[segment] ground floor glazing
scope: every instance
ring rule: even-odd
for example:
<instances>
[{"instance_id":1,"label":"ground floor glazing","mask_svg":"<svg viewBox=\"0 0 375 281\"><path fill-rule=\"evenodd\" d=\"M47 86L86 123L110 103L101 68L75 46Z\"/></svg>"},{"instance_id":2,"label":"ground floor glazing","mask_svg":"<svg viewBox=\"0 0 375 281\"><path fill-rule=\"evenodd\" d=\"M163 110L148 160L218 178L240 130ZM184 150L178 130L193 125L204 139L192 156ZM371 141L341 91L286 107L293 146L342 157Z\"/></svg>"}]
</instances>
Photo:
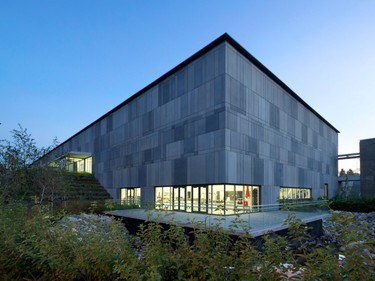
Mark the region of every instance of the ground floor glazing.
<instances>
[{"instance_id":1,"label":"ground floor glazing","mask_svg":"<svg viewBox=\"0 0 375 281\"><path fill-rule=\"evenodd\" d=\"M198 185L176 186L161 186L155 187L155 209L202 213L213 214L219 214L224 215L259 211L260 199L260 186L248 185L241 185L221 184L219 185Z\"/></svg>"},{"instance_id":2,"label":"ground floor glazing","mask_svg":"<svg viewBox=\"0 0 375 281\"><path fill-rule=\"evenodd\" d=\"M221 215L228 215L261 211L261 186L252 185L217 184L211 185L208 184L204 185L168 186L158 186L154 187L154 208L162 210L201 213ZM311 200L312 188L290 187L280 187L278 200L289 202ZM141 187L125 187L120 189L120 194L121 204L137 206L141 207Z\"/></svg>"}]
</instances>

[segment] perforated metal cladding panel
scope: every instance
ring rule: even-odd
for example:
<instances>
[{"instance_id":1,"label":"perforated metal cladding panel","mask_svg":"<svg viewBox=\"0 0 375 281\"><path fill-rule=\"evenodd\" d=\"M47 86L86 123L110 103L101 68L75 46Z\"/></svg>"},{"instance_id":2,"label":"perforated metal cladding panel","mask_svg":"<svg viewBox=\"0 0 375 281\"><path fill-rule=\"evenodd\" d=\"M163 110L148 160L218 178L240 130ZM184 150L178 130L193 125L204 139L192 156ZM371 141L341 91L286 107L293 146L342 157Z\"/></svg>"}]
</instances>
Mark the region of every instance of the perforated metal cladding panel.
<instances>
[{"instance_id":1,"label":"perforated metal cladding panel","mask_svg":"<svg viewBox=\"0 0 375 281\"><path fill-rule=\"evenodd\" d=\"M337 133L312 112L294 98L263 73L236 50L228 44L227 53L226 81L230 83L227 94L230 105L227 109L227 128L230 132L230 141L228 149L232 152L229 157L228 166L232 165L236 169L228 169L230 178L233 182L242 183L242 174L247 173L254 176L250 180L251 184L257 184L277 188L283 185L312 188L314 198L319 197L324 183L328 183L333 194L337 186ZM262 190L265 201L269 201L266 197L275 198L275 191L269 192L263 188Z\"/></svg>"},{"instance_id":2,"label":"perforated metal cladding panel","mask_svg":"<svg viewBox=\"0 0 375 281\"><path fill-rule=\"evenodd\" d=\"M101 146L99 150L105 151L111 156L102 167L109 173L116 171L117 176L109 182L110 177L103 178L105 185L114 188L125 186L147 186L185 184L202 181L221 182L225 179L224 165L219 165L218 161L225 162L224 156L219 150L224 150L225 138L224 130L225 126L224 107L225 90L224 85L224 60L225 48L223 44L180 70L114 113L111 121L107 121L106 125L117 131L111 141L116 147L111 146L105 147Z\"/></svg>"}]
</instances>

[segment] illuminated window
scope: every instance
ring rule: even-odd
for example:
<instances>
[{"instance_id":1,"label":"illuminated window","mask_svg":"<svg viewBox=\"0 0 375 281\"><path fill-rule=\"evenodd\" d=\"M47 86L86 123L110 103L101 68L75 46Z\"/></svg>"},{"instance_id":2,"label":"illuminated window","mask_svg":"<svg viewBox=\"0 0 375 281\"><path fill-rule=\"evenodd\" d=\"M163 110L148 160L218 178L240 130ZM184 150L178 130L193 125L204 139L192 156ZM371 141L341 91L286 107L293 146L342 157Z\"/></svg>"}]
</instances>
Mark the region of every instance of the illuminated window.
<instances>
[{"instance_id":1,"label":"illuminated window","mask_svg":"<svg viewBox=\"0 0 375 281\"><path fill-rule=\"evenodd\" d=\"M281 187L280 190L280 196L279 196L281 200L292 201L296 201L311 200L311 188L299 188L285 187Z\"/></svg>"},{"instance_id":2,"label":"illuminated window","mask_svg":"<svg viewBox=\"0 0 375 281\"><path fill-rule=\"evenodd\" d=\"M71 152L69 153L64 155L51 162L49 165L52 167L64 169L70 172L88 173L92 173L92 157L90 153L78 152Z\"/></svg>"},{"instance_id":3,"label":"illuminated window","mask_svg":"<svg viewBox=\"0 0 375 281\"><path fill-rule=\"evenodd\" d=\"M231 185L219 184L217 185L205 185L173 186L155 187L155 209L180 211L187 212L206 213L211 214L226 215L249 212L255 212L259 211L260 199L260 186L242 185Z\"/></svg>"},{"instance_id":4,"label":"illuminated window","mask_svg":"<svg viewBox=\"0 0 375 281\"><path fill-rule=\"evenodd\" d=\"M137 187L133 188L121 188L121 204L128 205L135 205L140 207L141 201L141 188Z\"/></svg>"},{"instance_id":5,"label":"illuminated window","mask_svg":"<svg viewBox=\"0 0 375 281\"><path fill-rule=\"evenodd\" d=\"M172 193L172 187L168 186L166 187L156 187L155 190L155 209L166 210L172 210L172 204L173 200Z\"/></svg>"},{"instance_id":6,"label":"illuminated window","mask_svg":"<svg viewBox=\"0 0 375 281\"><path fill-rule=\"evenodd\" d=\"M324 185L324 190L323 197L324 199L328 199L328 185L326 182Z\"/></svg>"},{"instance_id":7,"label":"illuminated window","mask_svg":"<svg viewBox=\"0 0 375 281\"><path fill-rule=\"evenodd\" d=\"M210 185L209 188L209 193L210 191L211 195L209 198L210 212L212 214L225 214L225 185Z\"/></svg>"}]
</instances>

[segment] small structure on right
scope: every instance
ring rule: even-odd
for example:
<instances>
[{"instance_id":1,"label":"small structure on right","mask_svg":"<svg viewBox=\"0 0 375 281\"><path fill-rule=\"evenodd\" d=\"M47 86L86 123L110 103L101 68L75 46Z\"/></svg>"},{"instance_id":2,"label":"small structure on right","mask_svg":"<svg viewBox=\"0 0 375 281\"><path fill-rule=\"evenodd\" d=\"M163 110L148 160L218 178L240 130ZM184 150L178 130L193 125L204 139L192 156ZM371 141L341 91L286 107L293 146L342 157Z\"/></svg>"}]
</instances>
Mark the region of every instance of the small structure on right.
<instances>
[{"instance_id":1,"label":"small structure on right","mask_svg":"<svg viewBox=\"0 0 375 281\"><path fill-rule=\"evenodd\" d=\"M360 183L361 196L375 196L375 138L370 139L360 140L360 165L361 169L360 178Z\"/></svg>"}]
</instances>

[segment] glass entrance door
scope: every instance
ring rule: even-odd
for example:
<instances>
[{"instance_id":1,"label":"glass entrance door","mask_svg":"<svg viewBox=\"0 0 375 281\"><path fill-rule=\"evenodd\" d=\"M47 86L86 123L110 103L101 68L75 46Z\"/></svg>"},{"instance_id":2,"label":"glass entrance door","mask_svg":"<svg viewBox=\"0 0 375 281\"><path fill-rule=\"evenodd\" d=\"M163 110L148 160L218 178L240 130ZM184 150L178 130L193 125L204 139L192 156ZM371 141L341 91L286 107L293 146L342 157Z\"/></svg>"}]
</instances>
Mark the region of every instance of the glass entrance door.
<instances>
[{"instance_id":1,"label":"glass entrance door","mask_svg":"<svg viewBox=\"0 0 375 281\"><path fill-rule=\"evenodd\" d=\"M207 213L208 208L207 207L207 200L208 202L207 193L207 186L193 186L192 189L192 212L200 212Z\"/></svg>"}]
</instances>

